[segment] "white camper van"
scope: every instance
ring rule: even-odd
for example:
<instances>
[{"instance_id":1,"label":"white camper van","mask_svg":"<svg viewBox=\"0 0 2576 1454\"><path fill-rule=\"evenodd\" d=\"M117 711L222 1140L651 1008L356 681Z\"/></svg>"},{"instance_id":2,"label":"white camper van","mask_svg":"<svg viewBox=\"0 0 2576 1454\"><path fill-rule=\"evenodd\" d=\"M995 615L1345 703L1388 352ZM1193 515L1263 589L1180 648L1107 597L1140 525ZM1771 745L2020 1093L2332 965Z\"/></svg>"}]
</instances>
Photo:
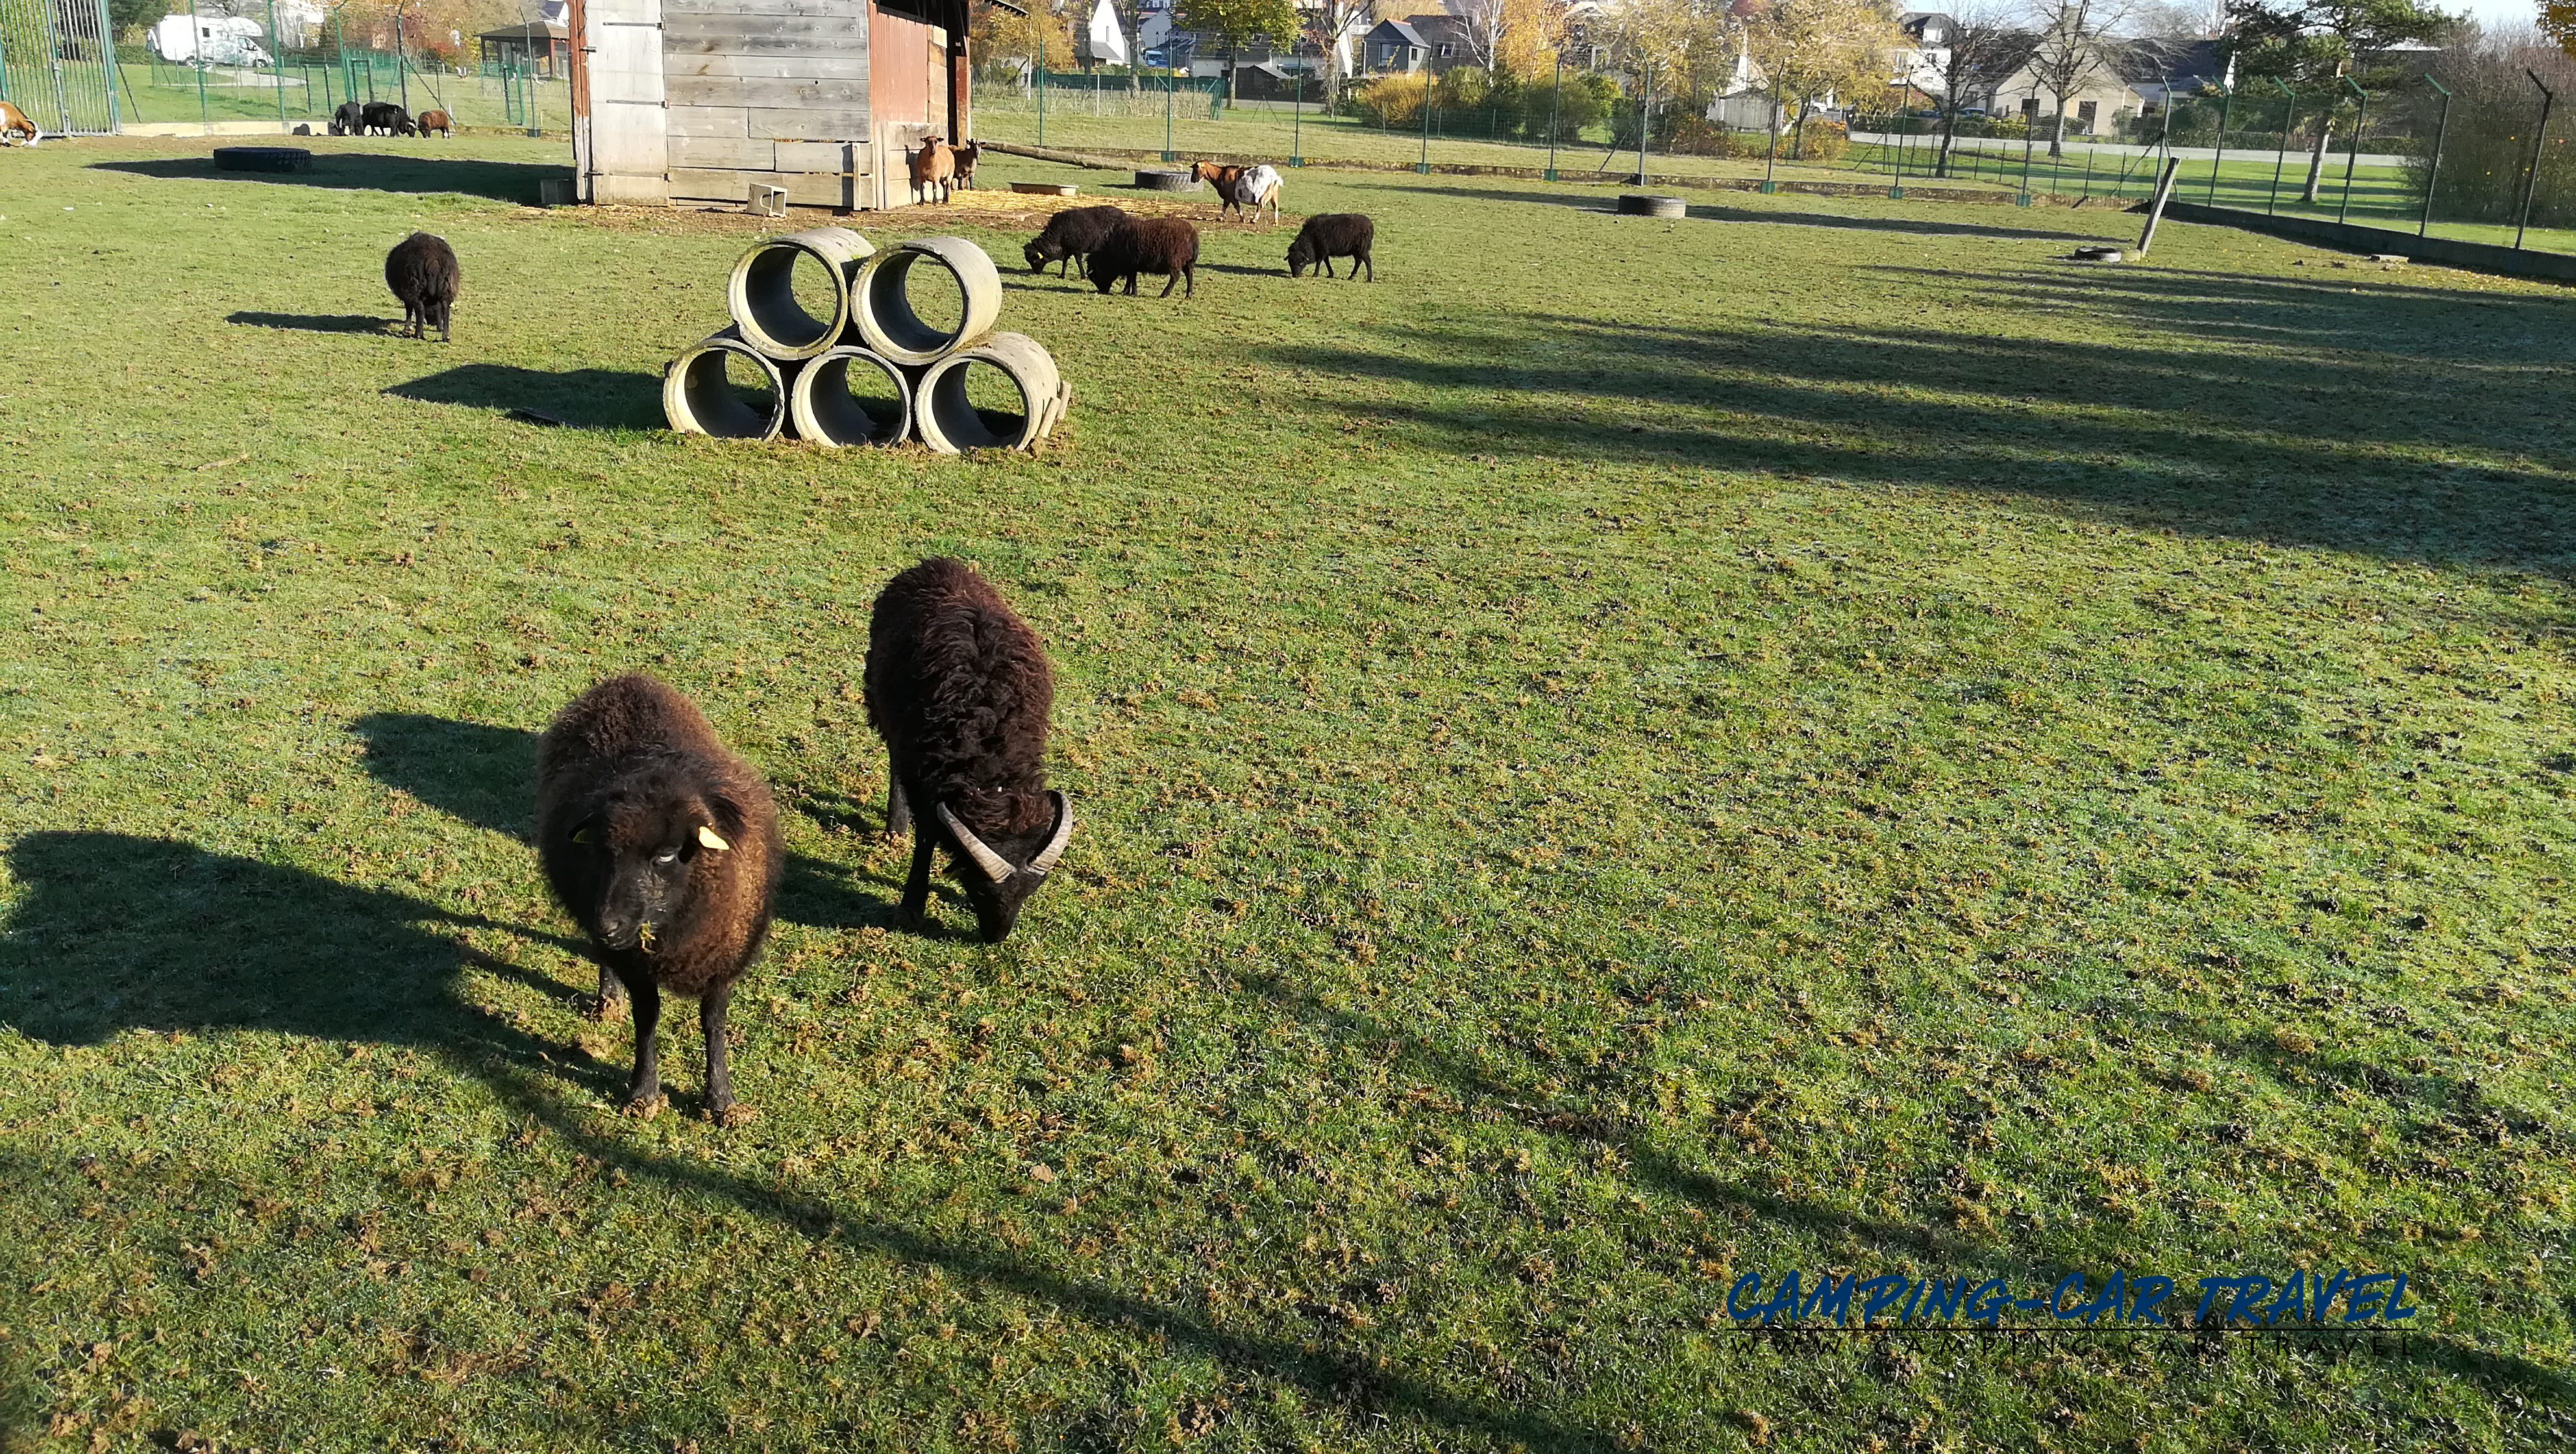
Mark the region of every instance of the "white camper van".
<instances>
[{"instance_id":1,"label":"white camper van","mask_svg":"<svg viewBox=\"0 0 2576 1454\"><path fill-rule=\"evenodd\" d=\"M257 22L244 18L173 14L165 17L152 27L148 41L155 54L170 62L202 66L221 65L256 67L273 64L272 58L259 41L263 31Z\"/></svg>"}]
</instances>

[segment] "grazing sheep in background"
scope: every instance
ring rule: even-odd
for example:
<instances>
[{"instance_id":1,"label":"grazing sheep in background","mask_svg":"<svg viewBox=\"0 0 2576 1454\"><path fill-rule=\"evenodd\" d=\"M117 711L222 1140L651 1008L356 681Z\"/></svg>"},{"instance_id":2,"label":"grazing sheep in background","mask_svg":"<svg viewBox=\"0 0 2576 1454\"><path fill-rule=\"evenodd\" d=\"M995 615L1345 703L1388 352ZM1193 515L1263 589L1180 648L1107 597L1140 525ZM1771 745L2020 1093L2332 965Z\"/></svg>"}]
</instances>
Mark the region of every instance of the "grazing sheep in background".
<instances>
[{"instance_id":1,"label":"grazing sheep in background","mask_svg":"<svg viewBox=\"0 0 2576 1454\"><path fill-rule=\"evenodd\" d=\"M365 117L366 103L350 99L336 107L329 124L331 135L364 135L367 125Z\"/></svg>"},{"instance_id":2,"label":"grazing sheep in background","mask_svg":"<svg viewBox=\"0 0 2576 1454\"><path fill-rule=\"evenodd\" d=\"M1292 277L1301 277L1306 268L1319 265L1327 277L1332 277L1331 259L1346 256L1352 259L1351 279L1357 279L1362 266L1368 267L1369 281L1373 282L1373 221L1363 214L1320 214L1307 218L1288 250L1286 258Z\"/></svg>"},{"instance_id":3,"label":"grazing sheep in background","mask_svg":"<svg viewBox=\"0 0 2576 1454\"><path fill-rule=\"evenodd\" d=\"M405 308L405 337L424 338L428 325L440 328L442 342L450 341L451 310L461 287L461 271L454 251L442 237L416 232L390 250L385 265L386 283Z\"/></svg>"},{"instance_id":4,"label":"grazing sheep in background","mask_svg":"<svg viewBox=\"0 0 2576 1454\"><path fill-rule=\"evenodd\" d=\"M1024 258L1033 273L1041 272L1047 262L1058 262L1060 278L1070 266L1084 266L1088 276L1088 257L1129 214L1114 205L1098 205L1065 210L1051 215L1040 234L1024 246Z\"/></svg>"},{"instance_id":5,"label":"grazing sheep in background","mask_svg":"<svg viewBox=\"0 0 2576 1454\"><path fill-rule=\"evenodd\" d=\"M23 111L15 105L6 101L0 101L0 145L18 145L8 138L23 134L28 145L35 145L41 141L41 131Z\"/></svg>"},{"instance_id":6,"label":"grazing sheep in background","mask_svg":"<svg viewBox=\"0 0 2576 1454\"><path fill-rule=\"evenodd\" d=\"M955 150L943 144L938 136L933 135L925 138L911 158L911 180L917 200L926 200L926 194L932 187L937 187L942 202L950 201L956 170Z\"/></svg>"},{"instance_id":7,"label":"grazing sheep in background","mask_svg":"<svg viewBox=\"0 0 2576 1454\"><path fill-rule=\"evenodd\" d=\"M421 113L416 120L417 132L424 137L435 131L443 137L453 138L453 122L450 114L441 109L433 109Z\"/></svg>"},{"instance_id":8,"label":"grazing sheep in background","mask_svg":"<svg viewBox=\"0 0 2576 1454\"><path fill-rule=\"evenodd\" d=\"M1275 168L1263 163L1250 169L1237 179L1232 190L1232 199L1240 216L1244 207L1249 207L1255 218L1264 204L1270 208L1272 225L1277 225L1279 218L1279 199L1283 181Z\"/></svg>"},{"instance_id":9,"label":"grazing sheep in background","mask_svg":"<svg viewBox=\"0 0 2576 1454\"><path fill-rule=\"evenodd\" d=\"M381 133L394 136L410 134L415 127L408 113L401 105L385 102L370 102L363 106L363 130L369 134Z\"/></svg>"},{"instance_id":10,"label":"grazing sheep in background","mask_svg":"<svg viewBox=\"0 0 2576 1454\"><path fill-rule=\"evenodd\" d=\"M925 913L934 851L945 846L987 943L999 943L1012 931L1024 903L1043 883L1068 841L1073 824L1067 796L1044 788L1043 755L1054 684L1040 640L970 566L953 559L935 557L900 573L874 601L865 671L867 714L890 754L888 832L914 832L914 856L901 907L907 923Z\"/></svg>"},{"instance_id":11,"label":"grazing sheep in background","mask_svg":"<svg viewBox=\"0 0 2576 1454\"><path fill-rule=\"evenodd\" d=\"M951 149L957 186L963 189L975 189L974 173L980 159L981 149L980 143L971 139L963 145Z\"/></svg>"},{"instance_id":12,"label":"grazing sheep in background","mask_svg":"<svg viewBox=\"0 0 2576 1454\"><path fill-rule=\"evenodd\" d=\"M1169 217L1128 218L1118 224L1088 257L1089 277L1100 293L1107 294L1123 278L1128 296L1137 295L1140 272L1164 273L1170 280L1159 296L1167 298L1174 285L1186 283L1184 298L1194 296L1194 269L1198 256L1199 237L1193 224L1184 219Z\"/></svg>"},{"instance_id":13,"label":"grazing sheep in background","mask_svg":"<svg viewBox=\"0 0 2576 1454\"><path fill-rule=\"evenodd\" d=\"M701 713L684 695L640 673L605 680L562 710L539 741L538 831L541 860L554 893L591 939L601 969L597 1014L606 1019L621 994L631 1002L636 1054L626 1102L630 1113L650 1115L660 1107L656 1035L662 990L698 997L706 1051L706 1103L712 1118L729 1125L749 1116L732 1098L725 1030L729 994L764 943L782 863L775 806L759 773L724 748Z\"/></svg>"}]
</instances>

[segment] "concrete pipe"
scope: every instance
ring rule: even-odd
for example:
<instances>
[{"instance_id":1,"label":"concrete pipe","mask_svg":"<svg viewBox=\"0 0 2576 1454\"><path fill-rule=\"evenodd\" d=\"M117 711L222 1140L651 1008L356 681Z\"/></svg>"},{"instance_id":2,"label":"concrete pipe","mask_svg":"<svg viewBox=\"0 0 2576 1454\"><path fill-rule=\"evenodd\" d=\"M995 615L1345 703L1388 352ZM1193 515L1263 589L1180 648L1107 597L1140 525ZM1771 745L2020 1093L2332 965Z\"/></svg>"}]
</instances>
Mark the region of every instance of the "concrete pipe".
<instances>
[{"instance_id":1,"label":"concrete pipe","mask_svg":"<svg viewBox=\"0 0 2576 1454\"><path fill-rule=\"evenodd\" d=\"M1072 394L1046 350L1027 335L1002 331L937 361L919 377L914 404L915 423L922 440L935 451L952 455L975 449L1031 449L1054 430L1069 407ZM979 367L999 372L1018 391L1017 412L978 410L968 397L970 374Z\"/></svg>"},{"instance_id":2,"label":"concrete pipe","mask_svg":"<svg viewBox=\"0 0 2576 1454\"><path fill-rule=\"evenodd\" d=\"M852 321L865 348L896 364L923 366L988 332L997 320L1002 294L1000 277L991 257L972 241L951 236L909 240L867 261L852 288ZM951 329L926 323L914 308L905 288L914 267L926 263L946 272L959 289L963 305L959 322Z\"/></svg>"},{"instance_id":3,"label":"concrete pipe","mask_svg":"<svg viewBox=\"0 0 2576 1454\"><path fill-rule=\"evenodd\" d=\"M875 252L874 246L852 229L825 226L755 244L736 264L728 283L727 306L742 339L751 347L779 361L811 358L838 344L849 319L851 282L860 261ZM829 278L830 315L818 318L797 299L793 276L800 260L818 264Z\"/></svg>"},{"instance_id":4,"label":"concrete pipe","mask_svg":"<svg viewBox=\"0 0 2576 1454\"><path fill-rule=\"evenodd\" d=\"M1619 214L1663 218L1681 218L1687 216L1687 204L1684 198L1636 194L1623 194L1618 200L1616 209Z\"/></svg>"},{"instance_id":5,"label":"concrete pipe","mask_svg":"<svg viewBox=\"0 0 2576 1454\"><path fill-rule=\"evenodd\" d=\"M798 438L834 447L899 444L911 435L914 411L912 385L899 368L878 355L861 348L841 346L805 364L789 391L790 417Z\"/></svg>"},{"instance_id":6,"label":"concrete pipe","mask_svg":"<svg viewBox=\"0 0 2576 1454\"><path fill-rule=\"evenodd\" d=\"M743 341L736 330L729 328L686 350L666 371L663 393L666 416L675 432L725 438L769 440L778 437L787 418L788 381L779 365ZM727 377L727 364L739 361L755 372L770 393L764 404L746 397Z\"/></svg>"}]
</instances>

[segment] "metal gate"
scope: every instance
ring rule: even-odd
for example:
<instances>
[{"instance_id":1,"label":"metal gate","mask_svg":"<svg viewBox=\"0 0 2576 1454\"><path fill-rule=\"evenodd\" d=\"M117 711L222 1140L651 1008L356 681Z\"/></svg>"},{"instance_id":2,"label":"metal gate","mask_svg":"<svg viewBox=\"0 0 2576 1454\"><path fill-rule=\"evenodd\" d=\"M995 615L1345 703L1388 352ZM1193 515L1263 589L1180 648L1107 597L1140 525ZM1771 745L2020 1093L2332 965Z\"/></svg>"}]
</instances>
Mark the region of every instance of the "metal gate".
<instances>
[{"instance_id":1,"label":"metal gate","mask_svg":"<svg viewBox=\"0 0 2576 1454\"><path fill-rule=\"evenodd\" d=\"M10 100L47 134L91 135L114 134L118 123L116 60L104 0L0 0L0 100Z\"/></svg>"}]
</instances>

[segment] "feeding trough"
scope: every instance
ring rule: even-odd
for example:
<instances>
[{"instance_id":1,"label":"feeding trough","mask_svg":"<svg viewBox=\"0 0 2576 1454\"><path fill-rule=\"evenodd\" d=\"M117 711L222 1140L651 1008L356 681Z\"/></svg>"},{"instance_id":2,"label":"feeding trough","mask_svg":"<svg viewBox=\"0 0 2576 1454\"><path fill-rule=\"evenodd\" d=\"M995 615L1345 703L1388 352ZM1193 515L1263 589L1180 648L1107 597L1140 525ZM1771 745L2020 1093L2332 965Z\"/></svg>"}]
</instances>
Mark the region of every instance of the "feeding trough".
<instances>
[{"instance_id":1,"label":"feeding trough","mask_svg":"<svg viewBox=\"0 0 2576 1454\"><path fill-rule=\"evenodd\" d=\"M1015 181L1010 184L1013 192L1022 194L1064 197L1077 196L1077 188L1074 184L1045 182Z\"/></svg>"},{"instance_id":2,"label":"feeding trough","mask_svg":"<svg viewBox=\"0 0 2576 1454\"><path fill-rule=\"evenodd\" d=\"M2108 246L2078 246L2071 255L2073 259L2082 261L2116 263L2124 260L2125 254L2123 248Z\"/></svg>"},{"instance_id":3,"label":"feeding trough","mask_svg":"<svg viewBox=\"0 0 2576 1454\"><path fill-rule=\"evenodd\" d=\"M1641 216L1661 218L1681 218L1687 216L1687 204L1684 198L1644 194L1624 194L1617 200L1616 211L1621 215Z\"/></svg>"},{"instance_id":4,"label":"feeding trough","mask_svg":"<svg viewBox=\"0 0 2576 1454\"><path fill-rule=\"evenodd\" d=\"M1198 178L1190 172L1164 169L1139 169L1134 172L1134 186L1139 189L1159 191L1179 192L1195 190L1200 184Z\"/></svg>"},{"instance_id":5,"label":"feeding trough","mask_svg":"<svg viewBox=\"0 0 2576 1454\"><path fill-rule=\"evenodd\" d=\"M221 169L280 173L311 170L312 154L308 149L285 147L237 146L216 148L212 154L216 166Z\"/></svg>"}]
</instances>

